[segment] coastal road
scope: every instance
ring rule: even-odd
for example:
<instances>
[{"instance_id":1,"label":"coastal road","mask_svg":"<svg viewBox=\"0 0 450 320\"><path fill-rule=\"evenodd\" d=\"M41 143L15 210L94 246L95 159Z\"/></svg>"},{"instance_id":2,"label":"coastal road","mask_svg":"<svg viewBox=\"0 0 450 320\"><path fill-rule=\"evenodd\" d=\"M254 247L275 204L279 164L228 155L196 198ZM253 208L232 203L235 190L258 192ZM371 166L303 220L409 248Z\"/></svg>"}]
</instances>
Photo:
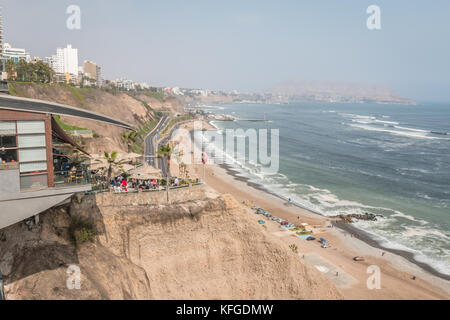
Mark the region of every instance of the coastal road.
<instances>
[{"instance_id":1,"label":"coastal road","mask_svg":"<svg viewBox=\"0 0 450 320\"><path fill-rule=\"evenodd\" d=\"M190 121L185 121L177 124L172 128L170 134L166 137L161 140L156 147L157 147L158 150L162 145L167 145L169 142L172 136L173 132L179 128L182 125ZM163 177L168 178L165 176L167 165L168 167L167 160L167 159L158 158L158 168L162 169Z\"/></svg>"},{"instance_id":2,"label":"coastal road","mask_svg":"<svg viewBox=\"0 0 450 320\"><path fill-rule=\"evenodd\" d=\"M153 166L156 164L155 159L157 155L156 154L158 150L158 145L155 146L154 142L155 138L168 123L170 119L168 116L164 116L160 121L158 124L154 129L145 139L145 161L149 164Z\"/></svg>"}]
</instances>

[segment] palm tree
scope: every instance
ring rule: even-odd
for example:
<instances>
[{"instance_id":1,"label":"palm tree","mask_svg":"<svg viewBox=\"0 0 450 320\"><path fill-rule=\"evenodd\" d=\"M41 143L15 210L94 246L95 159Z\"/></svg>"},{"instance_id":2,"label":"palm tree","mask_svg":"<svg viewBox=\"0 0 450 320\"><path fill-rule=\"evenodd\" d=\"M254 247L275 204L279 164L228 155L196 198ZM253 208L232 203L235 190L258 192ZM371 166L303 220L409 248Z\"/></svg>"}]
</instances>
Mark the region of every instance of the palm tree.
<instances>
[{"instance_id":1,"label":"palm tree","mask_svg":"<svg viewBox=\"0 0 450 320\"><path fill-rule=\"evenodd\" d=\"M126 143L127 144L128 152L129 152L133 151L131 149L133 145L136 141L137 137L137 133L135 131L131 131L127 133L127 132L122 133L122 137L121 138L122 142Z\"/></svg>"},{"instance_id":2,"label":"palm tree","mask_svg":"<svg viewBox=\"0 0 450 320\"><path fill-rule=\"evenodd\" d=\"M158 154L158 157L163 158L163 162L166 158L167 160L167 165L165 174L166 176L166 186L167 200L168 204L170 199L169 197L169 193L170 175L169 177L170 169L170 162L172 150L169 143L160 147L160 151L156 154Z\"/></svg>"},{"instance_id":3,"label":"palm tree","mask_svg":"<svg viewBox=\"0 0 450 320\"><path fill-rule=\"evenodd\" d=\"M121 167L125 162L122 160L118 161L117 159L118 153L115 151L114 151L110 154L104 151L104 158L106 159L108 166L107 175L107 179L108 187L110 187L111 178L112 174L114 168L121 168Z\"/></svg>"},{"instance_id":4,"label":"palm tree","mask_svg":"<svg viewBox=\"0 0 450 320\"><path fill-rule=\"evenodd\" d=\"M5 68L8 75L8 80L13 81L16 79L17 75L16 71L16 67L15 63L11 60L8 60L7 59Z\"/></svg>"}]
</instances>

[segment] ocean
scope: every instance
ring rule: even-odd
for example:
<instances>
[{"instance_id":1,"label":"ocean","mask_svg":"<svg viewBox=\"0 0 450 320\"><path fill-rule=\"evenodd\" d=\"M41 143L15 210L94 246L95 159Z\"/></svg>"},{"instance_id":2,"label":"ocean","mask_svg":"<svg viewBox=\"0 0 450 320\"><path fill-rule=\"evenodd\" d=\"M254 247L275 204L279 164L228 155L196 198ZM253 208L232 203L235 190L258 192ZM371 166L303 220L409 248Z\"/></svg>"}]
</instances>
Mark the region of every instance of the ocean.
<instances>
[{"instance_id":1,"label":"ocean","mask_svg":"<svg viewBox=\"0 0 450 320\"><path fill-rule=\"evenodd\" d=\"M279 129L280 167L277 174L263 172L265 168L248 160L237 161L229 155L227 163L244 177L285 198L290 198L300 205L326 216L355 213L373 213L385 216L376 222L358 221L355 225L367 232L384 247L412 252L416 260L428 264L441 273L450 275L450 105L428 104L416 105L354 104L307 102L301 102L282 105L235 104L204 106L204 110L214 113L228 114L240 119L264 119L265 114L270 122L214 121L214 125L221 131L228 129Z\"/></svg>"}]
</instances>

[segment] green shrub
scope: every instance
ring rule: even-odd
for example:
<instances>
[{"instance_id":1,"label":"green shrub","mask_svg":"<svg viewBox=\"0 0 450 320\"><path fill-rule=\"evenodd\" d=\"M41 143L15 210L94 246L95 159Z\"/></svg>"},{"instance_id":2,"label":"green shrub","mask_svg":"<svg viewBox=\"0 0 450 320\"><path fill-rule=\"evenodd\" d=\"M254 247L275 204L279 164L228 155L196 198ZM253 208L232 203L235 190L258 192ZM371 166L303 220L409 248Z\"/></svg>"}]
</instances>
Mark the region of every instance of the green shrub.
<instances>
[{"instance_id":1,"label":"green shrub","mask_svg":"<svg viewBox=\"0 0 450 320\"><path fill-rule=\"evenodd\" d=\"M80 217L75 217L72 221L69 227L69 233L76 245L80 245L87 242L93 242L96 235L95 227L93 222L89 219Z\"/></svg>"}]
</instances>

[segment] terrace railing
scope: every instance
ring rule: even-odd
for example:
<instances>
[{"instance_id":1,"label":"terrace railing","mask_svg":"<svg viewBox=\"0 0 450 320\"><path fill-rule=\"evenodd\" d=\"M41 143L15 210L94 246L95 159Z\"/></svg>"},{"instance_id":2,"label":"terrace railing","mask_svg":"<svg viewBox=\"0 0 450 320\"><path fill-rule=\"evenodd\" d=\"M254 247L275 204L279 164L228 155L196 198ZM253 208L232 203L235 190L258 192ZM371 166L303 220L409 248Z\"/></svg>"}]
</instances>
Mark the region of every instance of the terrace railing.
<instances>
[{"instance_id":1,"label":"terrace railing","mask_svg":"<svg viewBox=\"0 0 450 320\"><path fill-rule=\"evenodd\" d=\"M54 173L54 180L56 188L61 187L67 187L71 186L88 185L92 183L92 177L90 171L85 169L81 170L59 171Z\"/></svg>"}]
</instances>

